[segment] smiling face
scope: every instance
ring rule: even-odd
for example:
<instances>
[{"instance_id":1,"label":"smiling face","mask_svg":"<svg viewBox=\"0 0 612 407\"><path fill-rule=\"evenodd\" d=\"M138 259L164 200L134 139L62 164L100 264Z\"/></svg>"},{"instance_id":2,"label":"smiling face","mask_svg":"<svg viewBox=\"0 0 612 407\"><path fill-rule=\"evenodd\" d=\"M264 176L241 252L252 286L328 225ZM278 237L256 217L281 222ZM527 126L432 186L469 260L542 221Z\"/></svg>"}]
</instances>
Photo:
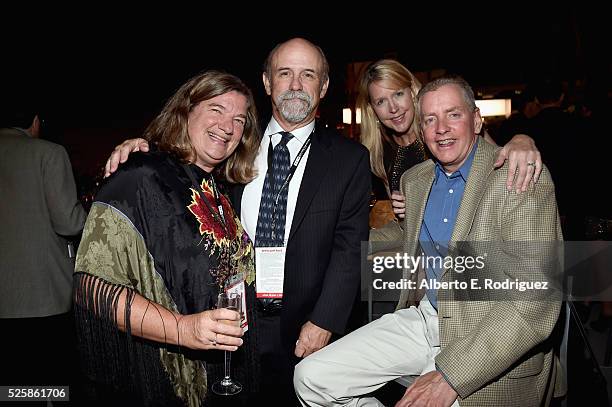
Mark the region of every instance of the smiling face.
<instances>
[{"instance_id":1,"label":"smiling face","mask_svg":"<svg viewBox=\"0 0 612 407\"><path fill-rule=\"evenodd\" d=\"M324 97L328 86L328 81L323 72L323 59L317 48L307 41L300 39L293 39L281 45L272 57L270 71L263 74L263 81L267 94L272 97L273 111L274 117L285 130L289 131L304 126L314 119L320 99Z\"/></svg>"},{"instance_id":2,"label":"smiling face","mask_svg":"<svg viewBox=\"0 0 612 407\"><path fill-rule=\"evenodd\" d=\"M236 91L232 91L201 102L192 109L188 118L188 132L191 143L196 153L195 164L209 172L231 155L238 145L242 137L247 118L247 111L248 105L246 96Z\"/></svg>"},{"instance_id":3,"label":"smiling face","mask_svg":"<svg viewBox=\"0 0 612 407\"><path fill-rule=\"evenodd\" d=\"M475 142L482 125L482 120L478 109L473 110L468 104L459 86L454 84L446 84L437 89L423 94L420 100L421 117L424 141L432 154L442 166L446 172L454 172L465 162Z\"/></svg>"},{"instance_id":4,"label":"smiling face","mask_svg":"<svg viewBox=\"0 0 612 407\"><path fill-rule=\"evenodd\" d=\"M370 105L373 109L379 121L386 127L391 129L399 136L407 134L413 122L415 111L414 113L413 97L409 88L400 88L389 80L381 80L372 83L368 86L368 90Z\"/></svg>"}]
</instances>

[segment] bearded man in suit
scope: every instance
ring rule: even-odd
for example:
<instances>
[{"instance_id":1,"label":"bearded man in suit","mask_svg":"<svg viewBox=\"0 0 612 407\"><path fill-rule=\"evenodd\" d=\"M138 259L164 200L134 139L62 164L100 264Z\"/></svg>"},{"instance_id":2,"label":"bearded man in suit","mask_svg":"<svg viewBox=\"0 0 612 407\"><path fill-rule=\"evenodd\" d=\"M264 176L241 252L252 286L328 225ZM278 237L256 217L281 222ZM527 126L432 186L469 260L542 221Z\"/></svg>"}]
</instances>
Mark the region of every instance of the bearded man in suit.
<instances>
[{"instance_id":1,"label":"bearded man in suit","mask_svg":"<svg viewBox=\"0 0 612 407\"><path fill-rule=\"evenodd\" d=\"M315 118L321 99L325 97L329 83L329 65L321 48L302 38L293 38L274 47L265 61L262 77L266 93L271 97L272 115L265 130L255 164L258 176L246 185L235 186L230 192L230 198L250 238L255 242L258 303L256 329L261 367L261 404L293 405L297 402L292 386L293 368L300 359L326 346L334 334L344 334L360 283L360 244L368 238L368 206L371 184L368 152L365 147L316 122ZM131 151L148 150L148 144L142 139L126 141L116 148L106 164L106 175L112 173L120 162L124 162ZM282 161L277 157L286 154Z\"/></svg>"},{"instance_id":2,"label":"bearded man in suit","mask_svg":"<svg viewBox=\"0 0 612 407\"><path fill-rule=\"evenodd\" d=\"M537 406L549 404L555 390L557 395L563 394L563 384L551 334L559 318L560 302L553 296L543 299L527 294L520 298L518 290L506 290L509 300L496 300L495 294L473 296L474 292L459 293L457 289L441 290L422 285L423 281L449 282L456 270L434 265L404 271L404 277L416 284L402 291L398 310L359 329L303 360L295 369L294 384L300 401L306 406L330 406L383 405L366 395L401 376L418 376L396 406L423 405L448 406ZM406 218L402 225L392 224L371 233L370 240L384 242L379 248L386 249L401 240L405 254L434 256L446 247L449 254L461 241L473 244L488 242L502 243L504 248L488 258L486 272L514 280L525 276L515 274L528 268L528 278L546 278L551 251L534 249L533 242L557 242L562 239L552 179L545 168L539 182L523 194L515 194L504 188L509 166L494 170L496 147L478 141L482 120L469 85L459 77L444 77L425 85L417 96L422 138L434 158L410 168L402 177L402 192L406 197ZM515 252L516 242L531 244L531 251Z\"/></svg>"},{"instance_id":3,"label":"bearded man in suit","mask_svg":"<svg viewBox=\"0 0 612 407\"><path fill-rule=\"evenodd\" d=\"M282 279L282 300L259 298L257 335L262 367L262 394L274 397L280 403L280 399L294 400L291 381L294 366L300 359L327 345L333 333L340 334L344 332L359 286L359 261L360 243L368 237L368 203L370 191L369 158L366 148L316 123L315 116L320 101L326 94L329 82L327 61L322 50L305 39L295 38L278 45L271 51L265 63L262 77L266 92L272 99L272 116L265 131L255 164L259 175L248 185L234 189L233 201L247 231L257 246L282 246L285 251L281 272L272 278ZM294 170L286 187L286 208L276 207L279 217L275 241L262 233L265 227L262 222L266 176L270 176L270 144L277 147L284 132L291 132L286 144ZM270 270L258 262L256 269L259 278ZM262 285L258 279L258 296L262 295Z\"/></svg>"}]
</instances>

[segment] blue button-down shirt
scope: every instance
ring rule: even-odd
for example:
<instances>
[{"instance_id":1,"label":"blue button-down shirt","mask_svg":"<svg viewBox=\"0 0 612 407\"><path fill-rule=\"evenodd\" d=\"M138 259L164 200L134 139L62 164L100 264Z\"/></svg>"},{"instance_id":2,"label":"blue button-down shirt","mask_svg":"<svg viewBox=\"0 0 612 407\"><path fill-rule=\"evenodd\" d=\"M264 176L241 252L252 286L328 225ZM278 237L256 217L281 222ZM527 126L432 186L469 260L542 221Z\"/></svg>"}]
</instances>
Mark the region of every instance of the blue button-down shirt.
<instances>
[{"instance_id":1,"label":"blue button-down shirt","mask_svg":"<svg viewBox=\"0 0 612 407\"><path fill-rule=\"evenodd\" d=\"M459 169L448 176L440 164L436 162L434 181L428 198L419 236L419 241L426 257L441 257L443 261L428 261L425 271L429 283L433 280L439 281L444 269L439 267L444 262L443 258L447 255L447 248L453 232L457 216L467 180L478 144L477 140L467 159ZM431 304L437 309L437 291L428 284L427 297Z\"/></svg>"}]
</instances>

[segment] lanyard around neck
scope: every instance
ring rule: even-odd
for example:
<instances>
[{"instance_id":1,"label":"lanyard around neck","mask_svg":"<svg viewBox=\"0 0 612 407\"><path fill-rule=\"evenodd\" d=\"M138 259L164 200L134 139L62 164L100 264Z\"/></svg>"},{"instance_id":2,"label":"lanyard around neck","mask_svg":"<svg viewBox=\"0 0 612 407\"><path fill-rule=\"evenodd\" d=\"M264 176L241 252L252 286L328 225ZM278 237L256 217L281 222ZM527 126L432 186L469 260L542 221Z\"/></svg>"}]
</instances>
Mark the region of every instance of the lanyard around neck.
<instances>
[{"instance_id":1,"label":"lanyard around neck","mask_svg":"<svg viewBox=\"0 0 612 407\"><path fill-rule=\"evenodd\" d=\"M288 186L295 172L308 148L311 142L311 138L312 132L311 132L306 141L302 146L292 164L290 168L289 172L285 177L277 194L274 200L273 215L274 215L278 202L280 195L284 188ZM272 135L270 135L270 142L268 148L268 155L267 157L270 187L271 191L274 191L274 178L271 173L272 165L273 154L272 141ZM273 219L274 222L274 216Z\"/></svg>"}]
</instances>

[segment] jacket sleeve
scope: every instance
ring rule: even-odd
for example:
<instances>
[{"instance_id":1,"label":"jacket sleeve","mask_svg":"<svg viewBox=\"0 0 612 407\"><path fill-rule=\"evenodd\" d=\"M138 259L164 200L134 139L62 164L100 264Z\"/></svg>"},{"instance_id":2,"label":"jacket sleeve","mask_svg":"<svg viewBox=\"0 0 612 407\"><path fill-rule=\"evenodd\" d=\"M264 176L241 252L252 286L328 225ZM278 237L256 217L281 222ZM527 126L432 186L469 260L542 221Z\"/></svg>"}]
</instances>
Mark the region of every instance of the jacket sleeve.
<instances>
[{"instance_id":1,"label":"jacket sleeve","mask_svg":"<svg viewBox=\"0 0 612 407\"><path fill-rule=\"evenodd\" d=\"M451 340L436 357L436 367L461 397L465 398L500 376L512 373L518 377L541 370L542 360L534 349L549 337L557 321L561 304L554 291L537 293L532 290L522 293L518 290L505 290L506 299L502 300L497 298L481 304L477 301L470 303L471 312L477 313L480 308L485 314L465 336ZM498 212L501 226L501 250L493 255L489 254L487 261L492 263L487 272L493 272L498 279L543 281L552 277L546 273L559 269L551 264L559 260L557 249L562 239L552 180L545 169L539 182L527 192L522 194L506 194L505 202ZM441 315L440 318L454 318L460 315Z\"/></svg>"},{"instance_id":2,"label":"jacket sleeve","mask_svg":"<svg viewBox=\"0 0 612 407\"><path fill-rule=\"evenodd\" d=\"M332 253L325 274L322 291L310 316L310 320L316 325L335 333L343 333L353 306L360 282L360 267L361 243L368 240L368 205L371 188L369 162L368 154L364 148L360 157L356 162L352 171L352 177L347 185L342 203L339 217L335 229Z\"/></svg>"},{"instance_id":3,"label":"jacket sleeve","mask_svg":"<svg viewBox=\"0 0 612 407\"><path fill-rule=\"evenodd\" d=\"M66 150L61 146L57 145L46 155L42 168L45 196L53 228L58 235L69 236L79 234L84 225L86 214L81 204L77 198L75 182L70 163Z\"/></svg>"}]
</instances>

